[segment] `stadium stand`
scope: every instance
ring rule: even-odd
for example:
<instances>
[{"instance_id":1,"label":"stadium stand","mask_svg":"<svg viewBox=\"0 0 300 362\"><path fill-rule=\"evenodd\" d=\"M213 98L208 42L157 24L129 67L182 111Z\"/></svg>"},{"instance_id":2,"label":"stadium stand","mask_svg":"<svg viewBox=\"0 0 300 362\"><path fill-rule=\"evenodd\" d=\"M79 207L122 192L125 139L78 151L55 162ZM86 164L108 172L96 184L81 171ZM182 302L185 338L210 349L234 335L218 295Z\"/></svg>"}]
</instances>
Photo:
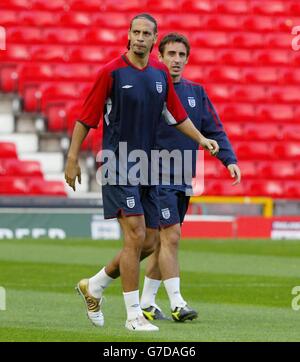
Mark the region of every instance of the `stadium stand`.
<instances>
[{"instance_id":1,"label":"stadium stand","mask_svg":"<svg viewBox=\"0 0 300 362\"><path fill-rule=\"evenodd\" d=\"M66 195L63 183L63 154L67 147L66 138L70 135L84 97L87 93L101 65L126 50L128 21L135 13L149 11L158 19L161 35L174 30L188 34L192 49L185 76L203 84L215 105L238 155L244 178L243 186L231 188L226 172L216 160L208 159L205 166L207 195L240 195L294 198L300 196L299 180L300 136L299 54L291 49L291 29L300 20L294 16L300 11L299 2L293 1L203 0L199 1L183 0L136 0L132 1L86 0L55 0L47 2L40 0L0 0L0 23L7 31L7 51L0 51L0 91L5 94L12 94L14 113L1 110L0 119L0 193ZM100 149L102 130L101 126L97 131L92 131L83 145L86 157ZM83 192L90 190L95 171L93 167L84 167L84 178ZM34 121L24 134L19 130L26 127L28 117ZM45 137L51 140L45 150L41 146ZM34 181L26 182L28 176L32 176Z\"/></svg>"}]
</instances>

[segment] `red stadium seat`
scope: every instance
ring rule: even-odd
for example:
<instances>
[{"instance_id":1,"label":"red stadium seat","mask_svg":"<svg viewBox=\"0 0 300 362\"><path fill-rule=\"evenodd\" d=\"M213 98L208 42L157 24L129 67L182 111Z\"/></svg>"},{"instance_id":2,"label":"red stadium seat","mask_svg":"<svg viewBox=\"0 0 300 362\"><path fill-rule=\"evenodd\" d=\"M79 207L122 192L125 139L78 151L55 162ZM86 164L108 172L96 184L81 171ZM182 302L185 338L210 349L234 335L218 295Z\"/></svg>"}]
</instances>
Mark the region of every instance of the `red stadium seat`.
<instances>
[{"instance_id":1,"label":"red stadium seat","mask_svg":"<svg viewBox=\"0 0 300 362\"><path fill-rule=\"evenodd\" d=\"M7 26L18 25L19 23L18 17L18 13L14 11L10 10L5 10L3 6L1 6L0 17L0 24L5 27ZM3 0L5 1L7 0Z\"/></svg>"},{"instance_id":2,"label":"red stadium seat","mask_svg":"<svg viewBox=\"0 0 300 362\"><path fill-rule=\"evenodd\" d=\"M259 32L274 31L274 19L269 16L254 16L251 14L244 18L242 22L242 27L247 30L250 31L255 32Z\"/></svg>"},{"instance_id":3,"label":"red stadium seat","mask_svg":"<svg viewBox=\"0 0 300 362\"><path fill-rule=\"evenodd\" d=\"M76 27L87 28L93 25L93 14L91 14L87 12L65 12L67 13L62 13L60 16L59 23L61 26Z\"/></svg>"},{"instance_id":4,"label":"red stadium seat","mask_svg":"<svg viewBox=\"0 0 300 362\"><path fill-rule=\"evenodd\" d=\"M46 111L47 123L47 127L48 131L55 132L63 132L67 130L67 119L66 108L65 103L61 103L57 104L58 103L50 104L54 102L48 102Z\"/></svg>"},{"instance_id":5,"label":"red stadium seat","mask_svg":"<svg viewBox=\"0 0 300 362\"><path fill-rule=\"evenodd\" d=\"M14 65L9 65L2 68L2 70L0 66L0 88L5 92L16 92L18 87L18 76L19 70L18 66Z\"/></svg>"},{"instance_id":6,"label":"red stadium seat","mask_svg":"<svg viewBox=\"0 0 300 362\"><path fill-rule=\"evenodd\" d=\"M255 51L254 56L254 61L257 63L264 65L270 65L274 64L285 65L289 65L291 62L291 52L287 50L272 50L268 49L266 50L261 50Z\"/></svg>"},{"instance_id":7,"label":"red stadium seat","mask_svg":"<svg viewBox=\"0 0 300 362\"><path fill-rule=\"evenodd\" d=\"M16 146L14 143L8 142L0 142L0 159L13 158L17 158L17 151Z\"/></svg>"},{"instance_id":8,"label":"red stadium seat","mask_svg":"<svg viewBox=\"0 0 300 362\"><path fill-rule=\"evenodd\" d=\"M291 49L291 42L292 38L289 32L288 34L282 33L278 33L280 34L272 34L266 35L265 40L265 46L268 46L273 49L280 48L286 49L289 50Z\"/></svg>"},{"instance_id":9,"label":"red stadium seat","mask_svg":"<svg viewBox=\"0 0 300 362\"><path fill-rule=\"evenodd\" d=\"M181 32L188 29L194 29L199 31L199 29L204 29L206 25L206 19L201 17L199 14L194 14L186 13L188 14L183 13L182 16L178 17L177 15L166 15L162 20L164 24L164 27L168 27L180 30L180 32Z\"/></svg>"},{"instance_id":10,"label":"red stadium seat","mask_svg":"<svg viewBox=\"0 0 300 362\"><path fill-rule=\"evenodd\" d=\"M171 0L152 0L147 2L147 11L151 12L149 13L156 12L161 12L172 13L174 9L175 6L178 11L181 7L181 0L180 1L176 0L177 1Z\"/></svg>"},{"instance_id":11,"label":"red stadium seat","mask_svg":"<svg viewBox=\"0 0 300 362\"><path fill-rule=\"evenodd\" d=\"M206 29L210 30L229 31L239 31L241 28L241 20L239 16L233 15L221 14L223 15L215 14L214 15L210 15L207 19L206 24Z\"/></svg>"},{"instance_id":12,"label":"red stadium seat","mask_svg":"<svg viewBox=\"0 0 300 362\"><path fill-rule=\"evenodd\" d=\"M53 0L49 1L39 0L33 0L31 1L33 9L44 10L52 11L52 12L68 10L68 1L64 0Z\"/></svg>"},{"instance_id":13,"label":"red stadium seat","mask_svg":"<svg viewBox=\"0 0 300 362\"><path fill-rule=\"evenodd\" d=\"M244 139L244 126L242 123L238 122L226 122L226 124L224 124L225 130L228 135L230 140L240 140L240 141Z\"/></svg>"},{"instance_id":14,"label":"red stadium seat","mask_svg":"<svg viewBox=\"0 0 300 362\"><path fill-rule=\"evenodd\" d=\"M81 30L64 28L56 27L58 28L49 28L44 30L43 33L43 37L45 41L49 44L74 44L81 43L83 35Z\"/></svg>"},{"instance_id":15,"label":"red stadium seat","mask_svg":"<svg viewBox=\"0 0 300 362\"><path fill-rule=\"evenodd\" d=\"M0 8L3 9L3 8L17 10L25 10L30 9L32 5L32 1L30 0L0 0ZM0 22L2 25L1 21ZM1 11L2 13L2 10Z\"/></svg>"},{"instance_id":16,"label":"red stadium seat","mask_svg":"<svg viewBox=\"0 0 300 362\"><path fill-rule=\"evenodd\" d=\"M222 118L224 121L228 121L243 122L249 121L253 122L255 119L256 115L255 106L251 104L241 103L237 103L233 104L227 103L229 104L225 104L222 108Z\"/></svg>"},{"instance_id":17,"label":"red stadium seat","mask_svg":"<svg viewBox=\"0 0 300 362\"><path fill-rule=\"evenodd\" d=\"M265 102L267 99L267 95L266 88L262 86L250 85L235 85L233 86L228 86L231 88L232 92L232 96L236 103L237 102Z\"/></svg>"},{"instance_id":18,"label":"red stadium seat","mask_svg":"<svg viewBox=\"0 0 300 362\"><path fill-rule=\"evenodd\" d=\"M35 179L30 179L28 183L28 194L33 195L42 196L40 195L47 196L67 196L65 189L64 183L60 181L50 181L42 180L37 178Z\"/></svg>"},{"instance_id":19,"label":"red stadium seat","mask_svg":"<svg viewBox=\"0 0 300 362\"><path fill-rule=\"evenodd\" d=\"M57 26L59 18L59 13L54 12L36 11L23 11L19 13L19 21L22 26L36 26L40 28L47 26L53 26L53 27Z\"/></svg>"},{"instance_id":20,"label":"red stadium seat","mask_svg":"<svg viewBox=\"0 0 300 362\"><path fill-rule=\"evenodd\" d=\"M216 64L217 52L215 49L201 48L194 48L189 57L189 63L197 65L198 64L204 65L207 64Z\"/></svg>"},{"instance_id":21,"label":"red stadium seat","mask_svg":"<svg viewBox=\"0 0 300 362\"><path fill-rule=\"evenodd\" d=\"M77 10L83 11L94 12L103 10L103 1L95 0L71 0L70 3L70 9L73 11L79 11Z\"/></svg>"},{"instance_id":22,"label":"red stadium seat","mask_svg":"<svg viewBox=\"0 0 300 362\"><path fill-rule=\"evenodd\" d=\"M194 32L190 37L193 44L198 47L203 47L214 48L227 47L229 46L231 42L230 38L227 33L221 32L206 32L200 31L202 32Z\"/></svg>"},{"instance_id":23,"label":"red stadium seat","mask_svg":"<svg viewBox=\"0 0 300 362\"><path fill-rule=\"evenodd\" d=\"M247 141L243 142L238 142L234 143L234 148L236 151L238 159L249 160L260 160L269 159L270 157L270 147L267 143L263 142L252 142L250 143Z\"/></svg>"},{"instance_id":24,"label":"red stadium seat","mask_svg":"<svg viewBox=\"0 0 300 362\"><path fill-rule=\"evenodd\" d=\"M216 66L208 69L208 79L210 82L212 81L220 83L222 82L235 83L240 83L242 80L242 76L241 71L239 67L225 66Z\"/></svg>"},{"instance_id":25,"label":"red stadium seat","mask_svg":"<svg viewBox=\"0 0 300 362\"><path fill-rule=\"evenodd\" d=\"M42 33L40 29L39 28L31 27L15 27L7 30L7 42L11 44L12 43L21 43L19 44L26 43L35 43L42 42L43 40Z\"/></svg>"},{"instance_id":26,"label":"red stadium seat","mask_svg":"<svg viewBox=\"0 0 300 362\"><path fill-rule=\"evenodd\" d=\"M253 12L256 14L277 15L286 15L288 12L288 8L285 1L271 0L267 0L269 1L254 1L251 3Z\"/></svg>"},{"instance_id":27,"label":"red stadium seat","mask_svg":"<svg viewBox=\"0 0 300 362\"><path fill-rule=\"evenodd\" d=\"M298 160L299 162L300 156L300 142L283 142L281 143L275 144L273 150L274 154L276 155L278 159L287 160Z\"/></svg>"},{"instance_id":28,"label":"red stadium seat","mask_svg":"<svg viewBox=\"0 0 300 362\"><path fill-rule=\"evenodd\" d=\"M205 74L203 68L198 66L193 66L191 65L187 67L186 68L184 72L184 77L195 82L202 83L204 83L203 82L205 78Z\"/></svg>"},{"instance_id":29,"label":"red stadium seat","mask_svg":"<svg viewBox=\"0 0 300 362\"><path fill-rule=\"evenodd\" d=\"M204 173L205 177L212 179L220 178L222 173L221 174L220 169L218 166L217 162L209 160L205 160L204 165Z\"/></svg>"},{"instance_id":30,"label":"red stadium seat","mask_svg":"<svg viewBox=\"0 0 300 362\"><path fill-rule=\"evenodd\" d=\"M24 195L28 194L28 179L21 177L1 177L0 186L0 194L3 195Z\"/></svg>"},{"instance_id":31,"label":"red stadium seat","mask_svg":"<svg viewBox=\"0 0 300 362\"><path fill-rule=\"evenodd\" d=\"M246 0L230 0L222 1L224 0L219 0L217 3L217 8L216 10L220 13L239 14L248 14L250 9L249 2Z\"/></svg>"},{"instance_id":32,"label":"red stadium seat","mask_svg":"<svg viewBox=\"0 0 300 362\"><path fill-rule=\"evenodd\" d=\"M124 44L124 47L127 41L127 34L117 34L119 33L114 30L97 28L93 28L87 32L85 36L85 40L91 44L105 44L114 45L119 43L120 44Z\"/></svg>"},{"instance_id":33,"label":"red stadium seat","mask_svg":"<svg viewBox=\"0 0 300 362\"><path fill-rule=\"evenodd\" d=\"M229 50L220 50L218 54L218 60L222 63L224 64L241 65L253 64L253 53L251 50L241 49L231 49Z\"/></svg>"},{"instance_id":34,"label":"red stadium seat","mask_svg":"<svg viewBox=\"0 0 300 362\"><path fill-rule=\"evenodd\" d=\"M282 136L285 141L300 141L300 125L284 125L282 131Z\"/></svg>"},{"instance_id":35,"label":"red stadium seat","mask_svg":"<svg viewBox=\"0 0 300 362\"><path fill-rule=\"evenodd\" d=\"M248 123L244 125L244 132L245 140L271 141L275 141L283 139L282 138L281 127L275 123L264 123L262 124Z\"/></svg>"},{"instance_id":36,"label":"red stadium seat","mask_svg":"<svg viewBox=\"0 0 300 362\"><path fill-rule=\"evenodd\" d=\"M107 11L116 11L120 12L124 11L142 13L144 10L147 3L146 0L130 0L132 1L124 0L118 0L117 2L109 0L105 2L105 6Z\"/></svg>"},{"instance_id":37,"label":"red stadium seat","mask_svg":"<svg viewBox=\"0 0 300 362\"><path fill-rule=\"evenodd\" d=\"M284 182L284 197L286 198L295 199L299 199L300 197L300 193L299 180L297 181L291 181L289 180Z\"/></svg>"},{"instance_id":38,"label":"red stadium seat","mask_svg":"<svg viewBox=\"0 0 300 362\"><path fill-rule=\"evenodd\" d=\"M270 161L266 162L262 162L259 168L259 173L258 173L261 178L270 179L281 179L286 180L290 179L297 178L297 175L296 164L290 161Z\"/></svg>"},{"instance_id":39,"label":"red stadium seat","mask_svg":"<svg viewBox=\"0 0 300 362\"><path fill-rule=\"evenodd\" d=\"M205 179L204 182L204 195L221 196L241 196L245 194L247 194L248 184L248 183L244 181L244 182L234 186L232 185L233 181L234 180L223 180L225 179L219 180Z\"/></svg>"},{"instance_id":40,"label":"red stadium seat","mask_svg":"<svg viewBox=\"0 0 300 362\"><path fill-rule=\"evenodd\" d=\"M264 38L263 35L256 33L249 33L243 32L236 34L235 33L232 37L232 45L238 48L248 48L253 49L263 47L265 46Z\"/></svg>"},{"instance_id":41,"label":"red stadium seat","mask_svg":"<svg viewBox=\"0 0 300 362\"><path fill-rule=\"evenodd\" d=\"M194 13L206 14L213 13L215 9L215 2L211 0L193 1L195 0L183 0L182 6L182 10L183 9L189 12Z\"/></svg>"},{"instance_id":42,"label":"red stadium seat","mask_svg":"<svg viewBox=\"0 0 300 362\"><path fill-rule=\"evenodd\" d=\"M271 95L273 100L279 103L292 103L299 104L300 100L300 96L299 87L297 86L281 86L275 88L271 90Z\"/></svg>"},{"instance_id":43,"label":"red stadium seat","mask_svg":"<svg viewBox=\"0 0 300 362\"><path fill-rule=\"evenodd\" d=\"M39 46L33 46L31 52L31 56L32 60L38 62L38 61L49 62L63 62L69 60L67 52L66 54L66 49L64 46L60 45L41 45Z\"/></svg>"},{"instance_id":44,"label":"red stadium seat","mask_svg":"<svg viewBox=\"0 0 300 362\"><path fill-rule=\"evenodd\" d=\"M70 49L69 58L71 62L79 62L88 63L95 62L100 65L102 63L107 61L107 51L104 47L96 46L88 46L84 45L86 46L73 47Z\"/></svg>"},{"instance_id":45,"label":"red stadium seat","mask_svg":"<svg viewBox=\"0 0 300 362\"><path fill-rule=\"evenodd\" d=\"M279 73L277 69L273 67L261 67L257 68L246 68L244 73L245 75L245 79L247 83L261 83L266 84L271 83L278 83L279 79Z\"/></svg>"},{"instance_id":46,"label":"red stadium seat","mask_svg":"<svg viewBox=\"0 0 300 362\"><path fill-rule=\"evenodd\" d=\"M288 105L283 105L272 104L268 105L264 105L257 107L257 111L256 118L257 121L265 121L269 122L273 121L280 122L290 122L294 120L294 114L293 107Z\"/></svg>"},{"instance_id":47,"label":"red stadium seat","mask_svg":"<svg viewBox=\"0 0 300 362\"><path fill-rule=\"evenodd\" d=\"M11 159L7 159L1 160L0 158L0 176L24 176L43 177L43 172L42 174L40 163L35 161L21 161L15 158Z\"/></svg>"},{"instance_id":48,"label":"red stadium seat","mask_svg":"<svg viewBox=\"0 0 300 362\"><path fill-rule=\"evenodd\" d=\"M110 13L106 13L104 17L102 13L100 14L95 14L94 18L93 19L93 24L98 27L100 26L111 29L112 28L121 28L125 30L126 29L127 30L129 25L128 20L128 16L126 16L126 14L118 12L112 12ZM99 4L98 0L97 0L98 4L99 6ZM157 20L157 16L155 16ZM161 29L161 24L160 27Z\"/></svg>"},{"instance_id":49,"label":"red stadium seat","mask_svg":"<svg viewBox=\"0 0 300 362\"><path fill-rule=\"evenodd\" d=\"M259 169L259 162L249 161L243 161L243 160L239 162L239 166L241 170L242 174L242 179L257 179L259 176L260 178Z\"/></svg>"},{"instance_id":50,"label":"red stadium seat","mask_svg":"<svg viewBox=\"0 0 300 362\"><path fill-rule=\"evenodd\" d=\"M220 84L210 84L205 87L206 91L208 95L212 100L212 101L216 100L217 101L229 101L231 98L231 90L229 86Z\"/></svg>"},{"instance_id":51,"label":"red stadium seat","mask_svg":"<svg viewBox=\"0 0 300 362\"><path fill-rule=\"evenodd\" d=\"M6 51L0 51L0 61L17 62L22 62L29 61L31 57L30 56L29 47L24 45L19 45L7 44L7 48Z\"/></svg>"},{"instance_id":52,"label":"red stadium seat","mask_svg":"<svg viewBox=\"0 0 300 362\"><path fill-rule=\"evenodd\" d=\"M285 197L284 188L284 184L282 181L261 179L259 180L251 181L248 191L250 196L268 196L276 198L283 198Z\"/></svg>"}]
</instances>

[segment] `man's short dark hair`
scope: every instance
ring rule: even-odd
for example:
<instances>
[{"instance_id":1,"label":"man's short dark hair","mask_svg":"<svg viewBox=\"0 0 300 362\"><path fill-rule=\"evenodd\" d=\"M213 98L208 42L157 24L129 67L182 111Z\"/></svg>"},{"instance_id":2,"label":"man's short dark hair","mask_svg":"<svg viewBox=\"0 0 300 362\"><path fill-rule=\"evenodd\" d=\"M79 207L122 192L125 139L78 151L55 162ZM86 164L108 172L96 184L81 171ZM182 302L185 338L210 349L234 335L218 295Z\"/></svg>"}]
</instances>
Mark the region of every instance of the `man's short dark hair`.
<instances>
[{"instance_id":1,"label":"man's short dark hair","mask_svg":"<svg viewBox=\"0 0 300 362\"><path fill-rule=\"evenodd\" d=\"M189 56L190 52L190 45L188 40L184 35L180 34L173 32L175 33L170 33L164 36L161 40L159 44L159 51L162 56L163 56L164 51L167 44L176 42L184 44L187 52L187 57Z\"/></svg>"},{"instance_id":2,"label":"man's short dark hair","mask_svg":"<svg viewBox=\"0 0 300 362\"><path fill-rule=\"evenodd\" d=\"M155 35L158 31L158 28L156 19L149 14L147 13L142 13L137 15L133 18L132 19L130 23L130 31L132 27L132 25L134 20L139 19L146 19L153 23L154 25L154 33ZM130 41L128 41L127 48L128 49L130 49Z\"/></svg>"}]
</instances>

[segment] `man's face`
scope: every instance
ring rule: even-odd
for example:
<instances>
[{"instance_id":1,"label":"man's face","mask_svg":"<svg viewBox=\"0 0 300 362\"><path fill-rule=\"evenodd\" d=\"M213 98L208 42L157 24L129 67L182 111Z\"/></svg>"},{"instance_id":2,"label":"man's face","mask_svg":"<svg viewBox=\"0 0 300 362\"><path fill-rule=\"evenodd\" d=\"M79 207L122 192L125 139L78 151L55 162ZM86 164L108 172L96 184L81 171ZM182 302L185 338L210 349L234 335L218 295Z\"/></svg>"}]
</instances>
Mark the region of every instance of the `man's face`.
<instances>
[{"instance_id":1,"label":"man's face","mask_svg":"<svg viewBox=\"0 0 300 362\"><path fill-rule=\"evenodd\" d=\"M156 42L157 38L157 34L154 33L154 29L155 25L150 21L146 19L142 18L138 18L133 21L132 26L128 33L128 39L130 42L130 49L137 55L143 57L147 55L150 51L152 47Z\"/></svg>"},{"instance_id":2,"label":"man's face","mask_svg":"<svg viewBox=\"0 0 300 362\"><path fill-rule=\"evenodd\" d=\"M164 51L163 55L159 54L159 56L160 60L164 62L164 63L168 68L170 73L173 78L180 77L188 60L187 56L187 52L186 48L184 44L179 42L170 42L165 45Z\"/></svg>"}]
</instances>

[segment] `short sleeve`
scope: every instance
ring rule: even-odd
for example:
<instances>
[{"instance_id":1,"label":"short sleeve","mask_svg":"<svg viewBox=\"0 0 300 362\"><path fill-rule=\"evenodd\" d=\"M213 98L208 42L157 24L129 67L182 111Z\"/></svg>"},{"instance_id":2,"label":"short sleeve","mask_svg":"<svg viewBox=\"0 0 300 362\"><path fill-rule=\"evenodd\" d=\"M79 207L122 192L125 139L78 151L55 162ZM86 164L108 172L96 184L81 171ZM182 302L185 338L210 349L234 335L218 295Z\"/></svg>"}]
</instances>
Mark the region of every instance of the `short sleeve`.
<instances>
[{"instance_id":1,"label":"short sleeve","mask_svg":"<svg viewBox=\"0 0 300 362\"><path fill-rule=\"evenodd\" d=\"M168 69L166 69L166 70L168 89L167 97L164 109L163 111L163 115L169 125L176 125L184 121L188 118L188 116L176 92L170 75Z\"/></svg>"},{"instance_id":2,"label":"short sleeve","mask_svg":"<svg viewBox=\"0 0 300 362\"><path fill-rule=\"evenodd\" d=\"M104 66L99 72L96 80L93 86L85 100L83 104L80 116L78 121L91 128L97 128L102 115L105 103L110 94L112 86L112 78L110 72Z\"/></svg>"}]
</instances>

